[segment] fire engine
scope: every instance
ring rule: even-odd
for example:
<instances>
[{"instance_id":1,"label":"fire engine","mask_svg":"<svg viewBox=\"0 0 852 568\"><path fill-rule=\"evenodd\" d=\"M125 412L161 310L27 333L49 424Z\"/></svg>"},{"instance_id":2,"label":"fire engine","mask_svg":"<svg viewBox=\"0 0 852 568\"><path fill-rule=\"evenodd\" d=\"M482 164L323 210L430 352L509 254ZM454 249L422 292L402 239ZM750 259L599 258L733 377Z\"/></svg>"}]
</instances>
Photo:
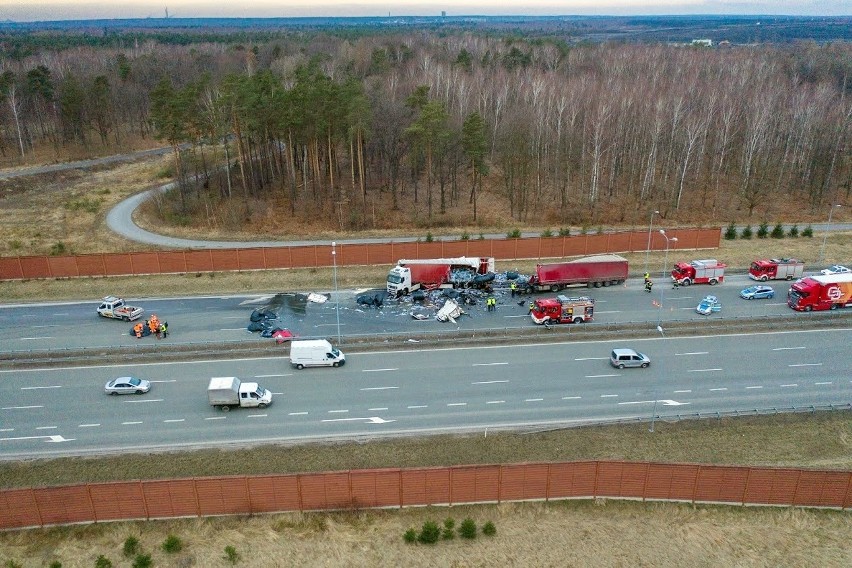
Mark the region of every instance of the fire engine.
<instances>
[{"instance_id":1,"label":"fire engine","mask_svg":"<svg viewBox=\"0 0 852 568\"><path fill-rule=\"evenodd\" d=\"M705 283L713 285L724 281L724 271L727 264L720 263L714 259L708 259L704 260L694 260L688 263L681 262L676 264L671 273L672 280L679 285L688 286L692 284L698 284Z\"/></svg>"},{"instance_id":2,"label":"fire engine","mask_svg":"<svg viewBox=\"0 0 852 568\"><path fill-rule=\"evenodd\" d=\"M756 260L751 263L749 271L749 278L758 281L765 282L770 279L785 279L790 280L801 277L804 271L804 263L796 259L778 258L766 260Z\"/></svg>"},{"instance_id":3,"label":"fire engine","mask_svg":"<svg viewBox=\"0 0 852 568\"><path fill-rule=\"evenodd\" d=\"M533 322L540 325L550 323L581 323L593 320L595 300L587 297L568 297L560 295L555 298L539 299L534 302L530 315Z\"/></svg>"}]
</instances>

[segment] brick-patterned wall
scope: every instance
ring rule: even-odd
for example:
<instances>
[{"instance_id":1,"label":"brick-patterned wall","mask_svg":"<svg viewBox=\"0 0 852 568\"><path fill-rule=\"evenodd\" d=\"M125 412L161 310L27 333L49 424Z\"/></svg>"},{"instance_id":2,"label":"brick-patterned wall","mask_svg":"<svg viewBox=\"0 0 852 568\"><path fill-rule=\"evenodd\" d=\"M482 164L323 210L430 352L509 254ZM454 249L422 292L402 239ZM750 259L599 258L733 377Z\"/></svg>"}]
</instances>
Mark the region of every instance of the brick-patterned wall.
<instances>
[{"instance_id":1,"label":"brick-patterned wall","mask_svg":"<svg viewBox=\"0 0 852 568\"><path fill-rule=\"evenodd\" d=\"M0 280L33 279L199 272L326 267L332 266L331 243L306 246L140 252L68 256L29 256L0 258ZM400 258L440 258L466 256L494 257L498 260L553 258L609 253L642 252L648 248L648 233L644 231L627 232L559 237L455 241L358 244L338 244L336 253L338 266L395 264ZM666 234L679 240L671 243L670 250L711 249L720 247L721 228L671 230ZM662 235L653 233L650 244L651 250L665 250L666 242Z\"/></svg>"},{"instance_id":2,"label":"brick-patterned wall","mask_svg":"<svg viewBox=\"0 0 852 568\"><path fill-rule=\"evenodd\" d=\"M399 469L354 470L334 472L98 483L73 486L0 490L0 529L122 520L296 511L344 510L370 508L598 497L716 503L818 507L849 509L852 505L852 471L609 461L585 461L577 462L465 466Z\"/></svg>"}]
</instances>

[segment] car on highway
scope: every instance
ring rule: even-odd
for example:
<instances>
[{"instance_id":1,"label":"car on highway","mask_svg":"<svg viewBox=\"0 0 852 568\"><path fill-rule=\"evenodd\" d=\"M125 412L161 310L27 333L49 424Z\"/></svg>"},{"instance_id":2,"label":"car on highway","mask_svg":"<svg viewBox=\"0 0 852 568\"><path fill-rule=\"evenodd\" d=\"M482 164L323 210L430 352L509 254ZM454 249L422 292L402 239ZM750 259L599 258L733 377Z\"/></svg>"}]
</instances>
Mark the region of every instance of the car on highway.
<instances>
[{"instance_id":1,"label":"car on highway","mask_svg":"<svg viewBox=\"0 0 852 568\"><path fill-rule=\"evenodd\" d=\"M820 271L822 275L826 275L845 274L852 272L852 269L845 266L839 265L833 265L829 267Z\"/></svg>"},{"instance_id":2,"label":"car on highway","mask_svg":"<svg viewBox=\"0 0 852 568\"><path fill-rule=\"evenodd\" d=\"M648 356L632 349L622 348L617 348L612 350L610 358L610 362L612 366L621 369L628 367L636 367L647 368L651 362Z\"/></svg>"},{"instance_id":3,"label":"car on highway","mask_svg":"<svg viewBox=\"0 0 852 568\"><path fill-rule=\"evenodd\" d=\"M762 285L755 285L743 289L740 293L740 297L747 300L760 299L773 299L775 294L773 287Z\"/></svg>"},{"instance_id":4,"label":"car on highway","mask_svg":"<svg viewBox=\"0 0 852 568\"><path fill-rule=\"evenodd\" d=\"M105 388L105 392L110 395L131 394L143 394L149 392L151 385L149 381L144 379L140 379L135 377L119 377L106 383Z\"/></svg>"},{"instance_id":5,"label":"car on highway","mask_svg":"<svg viewBox=\"0 0 852 568\"><path fill-rule=\"evenodd\" d=\"M701 301L696 308L696 313L703 315L708 315L722 311L721 310L721 304L716 296L705 296Z\"/></svg>"}]
</instances>

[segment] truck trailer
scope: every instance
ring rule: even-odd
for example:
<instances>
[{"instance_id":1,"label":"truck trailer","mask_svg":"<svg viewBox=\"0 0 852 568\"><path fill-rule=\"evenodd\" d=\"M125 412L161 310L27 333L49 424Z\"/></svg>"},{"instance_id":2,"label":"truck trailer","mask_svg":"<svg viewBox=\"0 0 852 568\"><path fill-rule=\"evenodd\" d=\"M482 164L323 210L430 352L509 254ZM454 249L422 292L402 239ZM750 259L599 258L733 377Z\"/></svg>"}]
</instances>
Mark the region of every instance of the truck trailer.
<instances>
[{"instance_id":1,"label":"truck trailer","mask_svg":"<svg viewBox=\"0 0 852 568\"><path fill-rule=\"evenodd\" d=\"M684 286L688 286L692 284L700 284L704 283L712 285L724 282L724 272L727 264L721 263L714 259L707 259L703 260L694 260L687 263L684 262L676 263L674 268L671 272L671 276L673 283Z\"/></svg>"},{"instance_id":2,"label":"truck trailer","mask_svg":"<svg viewBox=\"0 0 852 568\"><path fill-rule=\"evenodd\" d=\"M254 382L242 382L238 377L212 377L208 386L208 401L211 406L220 408L225 412L229 411L232 406L266 408L272 401L272 393Z\"/></svg>"},{"instance_id":3,"label":"truck trailer","mask_svg":"<svg viewBox=\"0 0 852 568\"><path fill-rule=\"evenodd\" d=\"M581 323L593 320L595 300L588 297L568 297L560 295L555 298L539 299L534 302L530 315L533 322L537 324L562 323Z\"/></svg>"},{"instance_id":4,"label":"truck trailer","mask_svg":"<svg viewBox=\"0 0 852 568\"><path fill-rule=\"evenodd\" d=\"M628 263L626 259L617 255L596 255L562 263L538 264L534 275L530 277L524 288L527 293L548 290L552 292L557 292L568 286L577 285L584 285L588 287L595 287L615 285L624 283L628 274Z\"/></svg>"},{"instance_id":5,"label":"truck trailer","mask_svg":"<svg viewBox=\"0 0 852 568\"><path fill-rule=\"evenodd\" d=\"M395 296L402 296L423 288L429 289L445 287L449 288L474 286L477 275L482 275L495 272L495 259L491 257L458 257L456 258L422 259L400 259L397 264L389 272L386 286L388 294Z\"/></svg>"},{"instance_id":6,"label":"truck trailer","mask_svg":"<svg viewBox=\"0 0 852 568\"><path fill-rule=\"evenodd\" d=\"M782 279L791 280L795 278L800 278L804 272L804 263L796 259L778 258L773 259L766 259L756 260L751 263L749 270L749 278L757 281L764 282L771 279Z\"/></svg>"},{"instance_id":7,"label":"truck trailer","mask_svg":"<svg viewBox=\"0 0 852 568\"><path fill-rule=\"evenodd\" d=\"M798 311L810 311L833 310L838 308L852 306L852 274L845 274L823 275L806 277L793 283L788 292L788 307Z\"/></svg>"}]
</instances>

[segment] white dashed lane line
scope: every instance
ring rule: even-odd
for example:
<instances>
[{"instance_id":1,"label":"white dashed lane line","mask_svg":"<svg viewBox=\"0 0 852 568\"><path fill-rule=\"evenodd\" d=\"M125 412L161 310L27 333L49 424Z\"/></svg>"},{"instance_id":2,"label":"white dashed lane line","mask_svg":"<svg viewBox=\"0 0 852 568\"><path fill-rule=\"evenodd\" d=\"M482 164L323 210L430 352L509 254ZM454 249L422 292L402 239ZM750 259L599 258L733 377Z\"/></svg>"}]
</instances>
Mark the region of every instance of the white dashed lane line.
<instances>
[{"instance_id":1,"label":"white dashed lane line","mask_svg":"<svg viewBox=\"0 0 852 568\"><path fill-rule=\"evenodd\" d=\"M347 413L350 411L348 410L343 409L339 410L329 410L328 413L330 414L343 413Z\"/></svg>"},{"instance_id":2,"label":"white dashed lane line","mask_svg":"<svg viewBox=\"0 0 852 568\"><path fill-rule=\"evenodd\" d=\"M797 384L783 384L779 386L783 387L781 388L790 387L796 387L799 385Z\"/></svg>"},{"instance_id":3,"label":"white dashed lane line","mask_svg":"<svg viewBox=\"0 0 852 568\"><path fill-rule=\"evenodd\" d=\"M299 416L308 415L308 412L292 412L287 414L289 415L287 416Z\"/></svg>"},{"instance_id":4,"label":"white dashed lane line","mask_svg":"<svg viewBox=\"0 0 852 568\"><path fill-rule=\"evenodd\" d=\"M562 397L562 400L578 400L582 398L581 396L565 396L567 397Z\"/></svg>"},{"instance_id":5,"label":"white dashed lane line","mask_svg":"<svg viewBox=\"0 0 852 568\"><path fill-rule=\"evenodd\" d=\"M793 350L799 350L806 349L806 347L804 346L799 346L795 347L787 347L775 348L771 349L774 351Z\"/></svg>"},{"instance_id":6,"label":"white dashed lane line","mask_svg":"<svg viewBox=\"0 0 852 568\"><path fill-rule=\"evenodd\" d=\"M44 408L43 406L37 405L33 405L29 406L8 407L4 407L0 408L0 410L12 410L29 409Z\"/></svg>"},{"instance_id":7,"label":"white dashed lane line","mask_svg":"<svg viewBox=\"0 0 852 568\"><path fill-rule=\"evenodd\" d=\"M388 409L388 407L379 407L375 408L369 408L368 411L387 411Z\"/></svg>"},{"instance_id":8,"label":"white dashed lane line","mask_svg":"<svg viewBox=\"0 0 852 568\"><path fill-rule=\"evenodd\" d=\"M729 390L725 387L721 387L719 388L711 388L708 390L713 391L725 391Z\"/></svg>"},{"instance_id":9,"label":"white dashed lane line","mask_svg":"<svg viewBox=\"0 0 852 568\"><path fill-rule=\"evenodd\" d=\"M677 394L686 393L690 393L693 391L691 390L677 390L673 392Z\"/></svg>"},{"instance_id":10,"label":"white dashed lane line","mask_svg":"<svg viewBox=\"0 0 852 568\"><path fill-rule=\"evenodd\" d=\"M502 404L506 402L502 400L497 400L495 401L487 401L486 404Z\"/></svg>"},{"instance_id":11,"label":"white dashed lane line","mask_svg":"<svg viewBox=\"0 0 852 568\"><path fill-rule=\"evenodd\" d=\"M413 405L406 408L411 409L415 409L428 408L428 405Z\"/></svg>"},{"instance_id":12,"label":"white dashed lane line","mask_svg":"<svg viewBox=\"0 0 852 568\"><path fill-rule=\"evenodd\" d=\"M401 387L395 386L387 386L383 387L367 387L359 389L359 390L364 391L374 391L387 390L398 389Z\"/></svg>"},{"instance_id":13,"label":"white dashed lane line","mask_svg":"<svg viewBox=\"0 0 852 568\"><path fill-rule=\"evenodd\" d=\"M62 386L60 385L54 385L52 386L45 386L25 387L21 387L21 390L28 390L47 389L51 389L62 388Z\"/></svg>"},{"instance_id":14,"label":"white dashed lane line","mask_svg":"<svg viewBox=\"0 0 852 568\"><path fill-rule=\"evenodd\" d=\"M617 394L604 394L599 396L601 397L599 398L614 398L620 396Z\"/></svg>"},{"instance_id":15,"label":"white dashed lane line","mask_svg":"<svg viewBox=\"0 0 852 568\"><path fill-rule=\"evenodd\" d=\"M91 424L81 424L77 427L81 428L85 428L98 427L102 425L99 423L93 423Z\"/></svg>"},{"instance_id":16,"label":"white dashed lane line","mask_svg":"<svg viewBox=\"0 0 852 568\"><path fill-rule=\"evenodd\" d=\"M480 363L472 364L472 366L493 366L508 365L508 362L495 362L493 363Z\"/></svg>"},{"instance_id":17,"label":"white dashed lane line","mask_svg":"<svg viewBox=\"0 0 852 568\"><path fill-rule=\"evenodd\" d=\"M708 352L688 352L684 353L676 353L675 356L681 356L700 355L706 355L710 353Z\"/></svg>"},{"instance_id":18,"label":"white dashed lane line","mask_svg":"<svg viewBox=\"0 0 852 568\"><path fill-rule=\"evenodd\" d=\"M362 372L380 372L397 371L400 369L396 368L382 368L380 369L363 369Z\"/></svg>"},{"instance_id":19,"label":"white dashed lane line","mask_svg":"<svg viewBox=\"0 0 852 568\"><path fill-rule=\"evenodd\" d=\"M122 425L134 425L143 424L143 422L141 421L128 421L126 422L122 422Z\"/></svg>"},{"instance_id":20,"label":"white dashed lane line","mask_svg":"<svg viewBox=\"0 0 852 568\"><path fill-rule=\"evenodd\" d=\"M764 387L762 386L747 386L746 388L747 390L752 389L761 389Z\"/></svg>"},{"instance_id":21,"label":"white dashed lane line","mask_svg":"<svg viewBox=\"0 0 852 568\"><path fill-rule=\"evenodd\" d=\"M447 405L448 407L463 406L467 406L467 403L448 403Z\"/></svg>"},{"instance_id":22,"label":"white dashed lane line","mask_svg":"<svg viewBox=\"0 0 852 568\"><path fill-rule=\"evenodd\" d=\"M689 370L686 372L697 372L695 373L702 372L716 372L723 371L723 369L719 368L709 368L707 369L699 369Z\"/></svg>"},{"instance_id":23,"label":"white dashed lane line","mask_svg":"<svg viewBox=\"0 0 852 568\"><path fill-rule=\"evenodd\" d=\"M473 385L485 385L490 384L507 383L510 381L506 380L492 380L490 381L481 381L470 383Z\"/></svg>"},{"instance_id":24,"label":"white dashed lane line","mask_svg":"<svg viewBox=\"0 0 852 568\"><path fill-rule=\"evenodd\" d=\"M59 427L55 426L43 426L41 427L36 427L36 430L43 430L56 429Z\"/></svg>"},{"instance_id":25,"label":"white dashed lane line","mask_svg":"<svg viewBox=\"0 0 852 568\"><path fill-rule=\"evenodd\" d=\"M166 419L162 421L165 423L178 423L183 422L186 420L184 419Z\"/></svg>"},{"instance_id":26,"label":"white dashed lane line","mask_svg":"<svg viewBox=\"0 0 852 568\"><path fill-rule=\"evenodd\" d=\"M815 382L814 385L830 385L834 383L830 381L829 381L825 382Z\"/></svg>"},{"instance_id":27,"label":"white dashed lane line","mask_svg":"<svg viewBox=\"0 0 852 568\"><path fill-rule=\"evenodd\" d=\"M802 367L817 366L821 366L824 364L820 363L806 363L802 364L789 364L788 367Z\"/></svg>"},{"instance_id":28,"label":"white dashed lane line","mask_svg":"<svg viewBox=\"0 0 852 568\"><path fill-rule=\"evenodd\" d=\"M541 398L535 398L533 399L525 399L525 402L540 402L544 400Z\"/></svg>"}]
</instances>

